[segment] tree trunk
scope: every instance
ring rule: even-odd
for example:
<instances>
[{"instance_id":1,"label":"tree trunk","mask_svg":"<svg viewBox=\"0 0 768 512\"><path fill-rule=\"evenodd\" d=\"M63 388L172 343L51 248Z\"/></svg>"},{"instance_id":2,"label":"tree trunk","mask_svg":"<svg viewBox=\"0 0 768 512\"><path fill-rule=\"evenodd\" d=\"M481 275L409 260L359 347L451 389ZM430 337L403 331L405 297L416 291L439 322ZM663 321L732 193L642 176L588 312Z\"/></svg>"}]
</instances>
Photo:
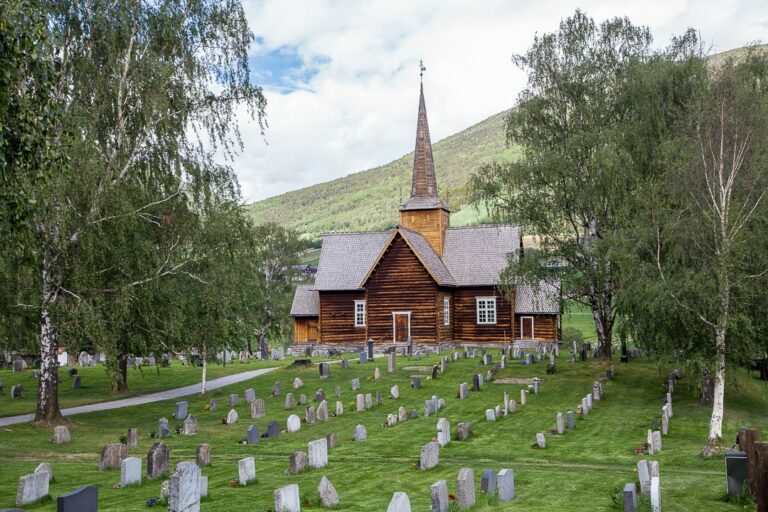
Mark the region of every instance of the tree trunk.
<instances>
[{"instance_id":1,"label":"tree trunk","mask_svg":"<svg viewBox=\"0 0 768 512\"><path fill-rule=\"evenodd\" d=\"M247 343L247 348L249 356L252 356L253 354L252 343L252 339L249 337L248 336Z\"/></svg>"},{"instance_id":2,"label":"tree trunk","mask_svg":"<svg viewBox=\"0 0 768 512\"><path fill-rule=\"evenodd\" d=\"M594 299L591 303L591 309L596 329L598 348L598 353L601 358L609 360L612 358L612 313L610 303L601 308L599 303Z\"/></svg>"},{"instance_id":3,"label":"tree trunk","mask_svg":"<svg viewBox=\"0 0 768 512\"><path fill-rule=\"evenodd\" d=\"M260 334L259 336L259 340L261 355L264 360L268 359L268 341L265 334Z\"/></svg>"},{"instance_id":4,"label":"tree trunk","mask_svg":"<svg viewBox=\"0 0 768 512\"><path fill-rule=\"evenodd\" d=\"M201 390L201 395L204 395L206 391L207 375L207 368L206 345L207 344L203 343L202 358L202 367Z\"/></svg>"},{"instance_id":5,"label":"tree trunk","mask_svg":"<svg viewBox=\"0 0 768 512\"><path fill-rule=\"evenodd\" d=\"M40 376L38 380L38 396L35 422L51 424L59 421L62 417L59 406L58 395L58 360L57 356L58 346L58 334L49 314L48 307L42 307L40 323L40 353L41 357L40 370Z\"/></svg>"},{"instance_id":6,"label":"tree trunk","mask_svg":"<svg viewBox=\"0 0 768 512\"><path fill-rule=\"evenodd\" d=\"M716 348L716 363L714 379L714 383L713 406L707 443L705 450L705 454L712 454L710 449L719 445L722 440L722 429L724 406L725 362L725 338L726 334L724 328L718 327L715 334Z\"/></svg>"},{"instance_id":7,"label":"tree trunk","mask_svg":"<svg viewBox=\"0 0 768 512\"><path fill-rule=\"evenodd\" d=\"M128 370L128 354L121 354L119 357L119 367L118 378L116 381L116 391L123 392L128 390L127 382Z\"/></svg>"}]
</instances>

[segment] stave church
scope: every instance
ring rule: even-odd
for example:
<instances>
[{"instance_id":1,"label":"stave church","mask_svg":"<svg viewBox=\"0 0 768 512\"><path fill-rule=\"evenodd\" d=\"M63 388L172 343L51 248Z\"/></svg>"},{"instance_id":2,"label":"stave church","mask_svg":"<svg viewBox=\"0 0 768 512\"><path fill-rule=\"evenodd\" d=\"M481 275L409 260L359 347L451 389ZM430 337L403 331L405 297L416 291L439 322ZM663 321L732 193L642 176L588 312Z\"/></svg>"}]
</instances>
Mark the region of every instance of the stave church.
<instances>
[{"instance_id":1,"label":"stave church","mask_svg":"<svg viewBox=\"0 0 768 512\"><path fill-rule=\"evenodd\" d=\"M395 228L385 231L324 234L314 283L298 285L290 312L294 322L294 344L296 348L319 349L360 349L369 338L378 347L406 346L505 345L559 341L561 311L559 287L543 283L536 287L518 285L510 297L497 290L500 275L510 258L523 258L521 226L515 225L484 225L468 227L450 227L451 211L439 196L422 84L420 91L410 199L399 207L400 221Z\"/></svg>"}]
</instances>

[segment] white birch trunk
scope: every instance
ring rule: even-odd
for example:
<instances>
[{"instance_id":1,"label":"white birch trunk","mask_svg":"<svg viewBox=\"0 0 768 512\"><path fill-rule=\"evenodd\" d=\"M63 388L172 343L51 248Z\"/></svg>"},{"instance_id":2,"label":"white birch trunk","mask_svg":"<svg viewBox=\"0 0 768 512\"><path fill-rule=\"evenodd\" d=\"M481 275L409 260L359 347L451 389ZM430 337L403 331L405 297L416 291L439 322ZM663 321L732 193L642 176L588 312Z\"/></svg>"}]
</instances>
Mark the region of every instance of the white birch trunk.
<instances>
[{"instance_id":1,"label":"white birch trunk","mask_svg":"<svg viewBox=\"0 0 768 512\"><path fill-rule=\"evenodd\" d=\"M722 427L724 411L724 397L725 371L725 338L726 334L724 329L717 329L716 336L716 346L717 350L716 361L716 366L714 378L714 389L713 406L707 445L714 448L722 439Z\"/></svg>"},{"instance_id":2,"label":"white birch trunk","mask_svg":"<svg viewBox=\"0 0 768 512\"><path fill-rule=\"evenodd\" d=\"M49 306L55 302L57 297L57 286L54 282L50 257L46 256L42 261L41 274L43 290L40 324L39 343L41 360L40 367L40 376L38 380L38 397L35 421L49 424L61 418L58 401L58 334L49 313Z\"/></svg>"},{"instance_id":3,"label":"white birch trunk","mask_svg":"<svg viewBox=\"0 0 768 512\"><path fill-rule=\"evenodd\" d=\"M202 368L201 391L201 395L204 395L206 391L207 375L207 358L205 357L206 353L206 346L204 342L203 346L202 355L203 364Z\"/></svg>"}]
</instances>

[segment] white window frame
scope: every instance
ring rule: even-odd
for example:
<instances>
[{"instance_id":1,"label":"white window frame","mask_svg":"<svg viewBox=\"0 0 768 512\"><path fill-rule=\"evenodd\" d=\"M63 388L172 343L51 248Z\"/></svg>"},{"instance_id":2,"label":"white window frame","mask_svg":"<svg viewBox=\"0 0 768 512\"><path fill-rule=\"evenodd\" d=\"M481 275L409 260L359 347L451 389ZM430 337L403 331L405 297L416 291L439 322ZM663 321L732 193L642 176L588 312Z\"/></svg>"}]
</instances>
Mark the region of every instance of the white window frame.
<instances>
[{"instance_id":1,"label":"white window frame","mask_svg":"<svg viewBox=\"0 0 768 512\"><path fill-rule=\"evenodd\" d=\"M490 296L486 297L476 297L476 323L479 325L493 325L497 324L497 302L495 296ZM492 314L492 320L490 317ZM484 318L480 317L484 316Z\"/></svg>"},{"instance_id":2,"label":"white window frame","mask_svg":"<svg viewBox=\"0 0 768 512\"><path fill-rule=\"evenodd\" d=\"M450 298L448 297L444 297L443 304L443 311L444 321L443 325L447 326L450 325Z\"/></svg>"},{"instance_id":3,"label":"white window frame","mask_svg":"<svg viewBox=\"0 0 768 512\"><path fill-rule=\"evenodd\" d=\"M406 315L408 319L408 338L411 338L411 311L392 311L393 333L393 342L399 342L396 339L396 315ZM402 341L407 341L406 339Z\"/></svg>"},{"instance_id":4,"label":"white window frame","mask_svg":"<svg viewBox=\"0 0 768 512\"><path fill-rule=\"evenodd\" d=\"M355 327L366 327L366 300L354 300L354 323ZM360 318L362 314L362 319Z\"/></svg>"},{"instance_id":5,"label":"white window frame","mask_svg":"<svg viewBox=\"0 0 768 512\"><path fill-rule=\"evenodd\" d=\"M521 316L520 321L520 333L521 339L536 339L535 334L535 316ZM523 323L526 319L531 319L531 338L523 338L524 334Z\"/></svg>"}]
</instances>

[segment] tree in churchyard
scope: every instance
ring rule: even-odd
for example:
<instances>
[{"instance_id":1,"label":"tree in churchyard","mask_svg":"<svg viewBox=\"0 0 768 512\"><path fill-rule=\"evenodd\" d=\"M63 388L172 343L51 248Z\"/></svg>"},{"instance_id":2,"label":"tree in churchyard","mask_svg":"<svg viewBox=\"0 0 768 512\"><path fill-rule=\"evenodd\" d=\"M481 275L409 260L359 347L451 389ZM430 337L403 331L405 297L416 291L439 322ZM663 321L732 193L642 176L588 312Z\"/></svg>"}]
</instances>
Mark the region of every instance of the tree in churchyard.
<instances>
[{"instance_id":1,"label":"tree in churchyard","mask_svg":"<svg viewBox=\"0 0 768 512\"><path fill-rule=\"evenodd\" d=\"M760 337L765 331L765 287L768 276L767 244L765 235L768 216L768 57L750 50L741 61L730 60L710 67L707 80L686 105L687 116L674 143L668 144L665 156L669 169L662 178L644 183L637 192L648 199L647 209L635 217L626 273L629 320L636 332L646 328L670 347L683 349L687 358L696 360L702 375L709 375L713 382L712 407L707 443L702 453L706 456L718 453L722 435L727 368L765 353Z\"/></svg>"},{"instance_id":2,"label":"tree in churchyard","mask_svg":"<svg viewBox=\"0 0 768 512\"><path fill-rule=\"evenodd\" d=\"M252 244L249 250L249 258L244 264L249 279L253 286L245 291L244 301L249 308L244 318L244 325L248 326L249 331L248 340L253 334L259 341L259 349L263 352L267 350L267 340L271 337L286 337L290 331L291 325L289 314L296 283L301 277L299 266L299 255L306 245L298 237L296 232L272 223L252 227Z\"/></svg>"},{"instance_id":3,"label":"tree in churchyard","mask_svg":"<svg viewBox=\"0 0 768 512\"><path fill-rule=\"evenodd\" d=\"M72 166L34 189L34 240L36 289L26 300L39 312L39 344L41 360L36 422L55 422L59 417L56 352L60 342L59 319L69 318L65 311L84 303L100 304L91 297L102 294L115 300L111 315L130 315L130 297L123 292L172 276L186 275L196 257L189 242L174 224L179 207L203 211L212 197L237 196L237 183L230 166L214 164L215 152L230 156L242 145L236 123L231 122L242 106L262 123L265 103L261 90L250 83L247 52L252 39L240 2L210 0L166 3L129 1L102 3L50 0L41 4L55 45L47 58L57 57L56 105L64 111L59 143L65 147ZM130 232L138 221L146 223L151 237L132 237ZM125 333L124 323L102 322L112 337ZM132 255L154 254L145 267L130 259ZM109 252L118 255L115 262L104 267Z\"/></svg>"},{"instance_id":4,"label":"tree in churchyard","mask_svg":"<svg viewBox=\"0 0 768 512\"><path fill-rule=\"evenodd\" d=\"M617 315L616 300L617 286L611 243L616 235L621 203L630 183L625 176L633 164L623 148L625 106L621 100L625 91L626 71L632 63L647 59L650 52L651 36L647 28L632 25L627 18L613 18L598 25L578 9L573 16L562 21L557 32L536 36L529 51L512 59L518 66L528 71L528 86L520 95L516 106L506 118L507 141L522 146L522 160L492 164L481 169L471 180L474 198L485 202L495 219L519 223L541 238L536 253L517 261L511 260L502 277L502 287L507 289L519 282L563 281L563 296L589 306L596 328L599 354L605 358L611 358L612 332Z\"/></svg>"}]
</instances>

